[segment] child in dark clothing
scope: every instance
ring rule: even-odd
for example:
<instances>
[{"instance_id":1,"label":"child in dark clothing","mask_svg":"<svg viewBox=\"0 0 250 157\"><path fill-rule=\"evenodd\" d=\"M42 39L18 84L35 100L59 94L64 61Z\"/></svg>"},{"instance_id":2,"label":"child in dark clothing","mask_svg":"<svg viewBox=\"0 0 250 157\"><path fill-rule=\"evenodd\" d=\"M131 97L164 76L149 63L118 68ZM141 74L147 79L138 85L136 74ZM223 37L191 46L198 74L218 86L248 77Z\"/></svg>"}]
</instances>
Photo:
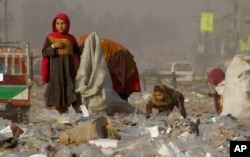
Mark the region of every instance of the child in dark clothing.
<instances>
[{"instance_id":1,"label":"child in dark clothing","mask_svg":"<svg viewBox=\"0 0 250 157\"><path fill-rule=\"evenodd\" d=\"M42 51L43 60L42 61L42 78L43 84L47 84L46 96L45 98L46 104L49 108L56 109L61 113L67 112L68 108L70 104L75 105L77 100L75 92L75 78L77 69L76 58L80 59L80 52L75 37L69 33L70 25L70 21L68 16L64 13L58 13L54 18L52 22L52 32L47 35L45 39Z\"/></svg>"},{"instance_id":2,"label":"child in dark clothing","mask_svg":"<svg viewBox=\"0 0 250 157\"><path fill-rule=\"evenodd\" d=\"M157 109L159 113L167 111L172 112L175 106L178 108L181 114L185 119L187 115L184 106L184 98L183 94L178 91L175 90L162 84L158 84L156 85L155 85L153 94L146 106L146 113L148 114L152 114L152 110L153 108Z\"/></svg>"}]
</instances>

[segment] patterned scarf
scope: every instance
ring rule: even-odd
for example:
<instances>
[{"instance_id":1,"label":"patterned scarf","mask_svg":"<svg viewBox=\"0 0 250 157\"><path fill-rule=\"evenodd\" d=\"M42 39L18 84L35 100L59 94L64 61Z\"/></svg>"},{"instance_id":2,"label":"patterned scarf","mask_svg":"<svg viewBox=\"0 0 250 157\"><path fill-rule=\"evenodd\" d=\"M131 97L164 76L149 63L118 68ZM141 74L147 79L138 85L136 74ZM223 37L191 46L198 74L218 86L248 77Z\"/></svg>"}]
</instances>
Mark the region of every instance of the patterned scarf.
<instances>
[{"instance_id":1,"label":"patterned scarf","mask_svg":"<svg viewBox=\"0 0 250 157\"><path fill-rule=\"evenodd\" d=\"M178 92L171 88L166 86L166 85L161 84L157 84L157 85L154 86L157 87L161 89L161 90L164 94L164 99L161 101L157 100L154 95L154 94L152 95L151 102L156 105L161 106L165 106L177 100L175 99L178 98L179 94L180 96L179 92Z\"/></svg>"}]
</instances>

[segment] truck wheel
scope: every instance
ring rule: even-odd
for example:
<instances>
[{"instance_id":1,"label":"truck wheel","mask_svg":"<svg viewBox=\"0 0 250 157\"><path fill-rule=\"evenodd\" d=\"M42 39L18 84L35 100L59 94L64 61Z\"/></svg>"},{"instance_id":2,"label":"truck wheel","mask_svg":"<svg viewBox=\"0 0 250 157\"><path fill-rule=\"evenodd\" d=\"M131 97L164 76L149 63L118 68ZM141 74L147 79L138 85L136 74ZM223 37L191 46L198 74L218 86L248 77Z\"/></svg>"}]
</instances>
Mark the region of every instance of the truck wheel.
<instances>
[{"instance_id":1,"label":"truck wheel","mask_svg":"<svg viewBox=\"0 0 250 157\"><path fill-rule=\"evenodd\" d=\"M24 106L26 107L22 107L22 111L21 116L22 121L24 124L28 124L30 119L30 106Z\"/></svg>"}]
</instances>

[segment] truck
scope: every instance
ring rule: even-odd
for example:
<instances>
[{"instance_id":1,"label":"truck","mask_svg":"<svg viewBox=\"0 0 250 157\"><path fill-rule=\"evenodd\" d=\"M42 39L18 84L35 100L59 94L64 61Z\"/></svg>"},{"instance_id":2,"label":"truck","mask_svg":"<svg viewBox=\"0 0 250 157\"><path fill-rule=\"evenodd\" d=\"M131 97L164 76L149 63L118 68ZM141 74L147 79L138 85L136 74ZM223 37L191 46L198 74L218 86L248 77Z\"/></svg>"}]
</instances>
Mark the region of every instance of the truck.
<instances>
[{"instance_id":1,"label":"truck","mask_svg":"<svg viewBox=\"0 0 250 157\"><path fill-rule=\"evenodd\" d=\"M176 81L179 82L189 82L194 80L194 69L192 63L185 61L176 61L178 62L173 62L168 64L163 67L160 71L161 74L170 74L174 73L179 76Z\"/></svg>"},{"instance_id":2,"label":"truck","mask_svg":"<svg viewBox=\"0 0 250 157\"><path fill-rule=\"evenodd\" d=\"M165 75L172 75L177 77L175 77L162 79L163 82L167 84L169 84L175 87L178 85L176 84L183 86L189 86L193 84L196 84L197 81L194 78L194 68L192 63L187 61L177 61L166 64L162 67L160 71L160 74Z\"/></svg>"},{"instance_id":3,"label":"truck","mask_svg":"<svg viewBox=\"0 0 250 157\"><path fill-rule=\"evenodd\" d=\"M32 56L28 42L18 41L14 41L12 42L0 42L0 117L5 118L3 119L8 119L14 122L29 122L29 114L31 103L31 98L32 76Z\"/></svg>"}]
</instances>

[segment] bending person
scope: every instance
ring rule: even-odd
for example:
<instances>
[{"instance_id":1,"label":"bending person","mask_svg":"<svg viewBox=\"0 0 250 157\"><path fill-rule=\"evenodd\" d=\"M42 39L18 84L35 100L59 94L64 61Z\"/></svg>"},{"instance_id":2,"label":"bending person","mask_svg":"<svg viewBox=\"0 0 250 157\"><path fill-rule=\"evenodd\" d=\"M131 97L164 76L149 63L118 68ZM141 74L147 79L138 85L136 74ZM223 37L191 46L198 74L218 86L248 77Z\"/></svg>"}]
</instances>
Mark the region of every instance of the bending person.
<instances>
[{"instance_id":1,"label":"bending person","mask_svg":"<svg viewBox=\"0 0 250 157\"><path fill-rule=\"evenodd\" d=\"M153 113L152 111L153 109L157 109L159 114L160 113L167 112L167 115L172 112L175 107L177 107L178 108L181 115L182 115L185 119L187 115L186 110L184 106L184 97L182 93L165 85L160 83L154 86L154 90L152 94L152 96L148 103L146 105L146 112L147 114L151 114Z\"/></svg>"},{"instance_id":2,"label":"bending person","mask_svg":"<svg viewBox=\"0 0 250 157\"><path fill-rule=\"evenodd\" d=\"M225 80L225 73L221 70L223 69L218 68L214 68L209 72L207 80L209 87L211 91L208 95L209 96L214 98L214 101L215 109L218 115L220 115L222 111L223 108L222 103L222 96L217 92L216 87L220 84Z\"/></svg>"},{"instance_id":3,"label":"bending person","mask_svg":"<svg viewBox=\"0 0 250 157\"><path fill-rule=\"evenodd\" d=\"M76 78L76 89L75 91L81 95L82 101L87 107L89 109L94 113L102 111L106 111L108 114L112 114L116 112L122 112L129 113L137 111L143 113L119 97L119 95L113 90L113 86L110 75L107 63L104 56L102 49L100 40L98 35L93 31L86 39L84 43L84 48L81 57L80 67L79 67Z\"/></svg>"},{"instance_id":4,"label":"bending person","mask_svg":"<svg viewBox=\"0 0 250 157\"><path fill-rule=\"evenodd\" d=\"M129 50L117 42L107 39L102 38L104 39L101 39L101 45L108 67L110 73L113 86L113 88L118 94L122 99L127 100L130 95L134 92L139 92L142 90L141 89L138 70L136 64L134 60L134 56L131 54ZM84 43L87 36L85 34L80 37L78 41L78 45L82 48L84 47Z\"/></svg>"}]
</instances>

